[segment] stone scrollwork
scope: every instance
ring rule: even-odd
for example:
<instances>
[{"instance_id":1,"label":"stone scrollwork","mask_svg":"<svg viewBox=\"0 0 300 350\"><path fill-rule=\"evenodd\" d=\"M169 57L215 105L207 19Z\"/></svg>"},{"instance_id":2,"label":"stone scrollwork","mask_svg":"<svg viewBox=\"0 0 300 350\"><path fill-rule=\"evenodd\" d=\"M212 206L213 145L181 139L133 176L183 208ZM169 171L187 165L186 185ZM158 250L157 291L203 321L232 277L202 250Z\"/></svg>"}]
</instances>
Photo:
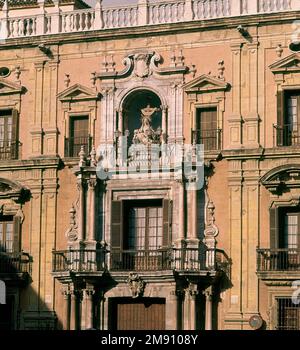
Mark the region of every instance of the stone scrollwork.
<instances>
[{"instance_id":1,"label":"stone scrollwork","mask_svg":"<svg viewBox=\"0 0 300 350\"><path fill-rule=\"evenodd\" d=\"M127 283L132 293L132 298L137 298L141 296L143 296L146 283L141 278L137 273L131 272L130 271L127 281Z\"/></svg>"}]
</instances>

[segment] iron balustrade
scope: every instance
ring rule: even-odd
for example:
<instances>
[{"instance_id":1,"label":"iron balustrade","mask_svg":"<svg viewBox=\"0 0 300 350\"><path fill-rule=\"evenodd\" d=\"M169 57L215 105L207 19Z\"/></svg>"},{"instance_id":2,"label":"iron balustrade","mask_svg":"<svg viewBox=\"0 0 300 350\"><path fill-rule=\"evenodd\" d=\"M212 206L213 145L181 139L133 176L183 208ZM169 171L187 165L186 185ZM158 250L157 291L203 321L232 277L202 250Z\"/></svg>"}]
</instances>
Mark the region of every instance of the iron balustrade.
<instances>
[{"instance_id":1,"label":"iron balustrade","mask_svg":"<svg viewBox=\"0 0 300 350\"><path fill-rule=\"evenodd\" d=\"M204 146L204 151L214 151L221 150L222 144L222 130L220 129L214 129L210 130L193 130L192 133L192 137L193 143L199 144L203 144Z\"/></svg>"},{"instance_id":2,"label":"iron balustrade","mask_svg":"<svg viewBox=\"0 0 300 350\"><path fill-rule=\"evenodd\" d=\"M0 250L0 274L13 273L26 273L31 274L32 268L32 262L30 257L29 254L22 252L10 252L12 253L5 252L1 252Z\"/></svg>"},{"instance_id":3,"label":"iron balustrade","mask_svg":"<svg viewBox=\"0 0 300 350\"><path fill-rule=\"evenodd\" d=\"M280 271L300 271L300 249L291 249L285 248L287 249L257 249L257 269L259 272Z\"/></svg>"},{"instance_id":4,"label":"iron balustrade","mask_svg":"<svg viewBox=\"0 0 300 350\"><path fill-rule=\"evenodd\" d=\"M167 270L171 269L170 251L166 249L166 250L159 249L157 250L112 250L110 253L110 270L121 270L128 271L126 270L145 271L156 271Z\"/></svg>"},{"instance_id":5,"label":"iron balustrade","mask_svg":"<svg viewBox=\"0 0 300 350\"><path fill-rule=\"evenodd\" d=\"M151 250L135 250L113 249L109 251L104 249L92 250L73 250L53 251L53 272L65 272L69 271L78 272L94 272L107 270L116 271L157 271L170 270L195 272L221 270L227 273L227 266L229 266L229 260L223 251L215 249L208 249L202 246L199 248L170 248Z\"/></svg>"},{"instance_id":6,"label":"iron balustrade","mask_svg":"<svg viewBox=\"0 0 300 350\"><path fill-rule=\"evenodd\" d=\"M103 249L91 250L85 250L73 250L53 251L53 272L64 272L68 271L83 272L93 272L104 271L106 267L105 264L105 252Z\"/></svg>"},{"instance_id":7,"label":"iron balustrade","mask_svg":"<svg viewBox=\"0 0 300 350\"><path fill-rule=\"evenodd\" d=\"M0 140L0 160L13 160L18 159L20 144L20 142L18 141L4 140Z\"/></svg>"},{"instance_id":8,"label":"iron balustrade","mask_svg":"<svg viewBox=\"0 0 300 350\"><path fill-rule=\"evenodd\" d=\"M273 139L274 147L280 147L298 145L300 144L300 125L296 124L285 124L283 125L273 125Z\"/></svg>"},{"instance_id":9,"label":"iron balustrade","mask_svg":"<svg viewBox=\"0 0 300 350\"><path fill-rule=\"evenodd\" d=\"M92 147L92 139L91 135L86 137L79 137L65 138L65 157L75 158L78 157L81 150L81 147L83 147L86 154L90 154Z\"/></svg>"}]
</instances>

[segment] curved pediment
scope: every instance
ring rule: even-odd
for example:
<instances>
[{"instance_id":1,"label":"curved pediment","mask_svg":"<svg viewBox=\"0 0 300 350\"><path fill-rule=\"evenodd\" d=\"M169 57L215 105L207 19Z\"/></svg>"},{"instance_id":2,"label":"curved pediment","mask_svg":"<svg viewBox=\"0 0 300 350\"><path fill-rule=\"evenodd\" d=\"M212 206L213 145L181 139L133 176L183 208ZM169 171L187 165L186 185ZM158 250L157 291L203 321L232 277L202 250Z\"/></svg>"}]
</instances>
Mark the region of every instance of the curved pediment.
<instances>
[{"instance_id":1,"label":"curved pediment","mask_svg":"<svg viewBox=\"0 0 300 350\"><path fill-rule=\"evenodd\" d=\"M99 98L100 94L94 90L79 84L76 84L72 86L63 91L57 95L58 99L63 102L81 101L88 100L95 100Z\"/></svg>"},{"instance_id":2,"label":"curved pediment","mask_svg":"<svg viewBox=\"0 0 300 350\"><path fill-rule=\"evenodd\" d=\"M187 93L192 93L197 92L201 93L206 92L221 91L225 91L229 86L229 84L223 80L220 79L206 74L205 74L185 84L184 89Z\"/></svg>"},{"instance_id":3,"label":"curved pediment","mask_svg":"<svg viewBox=\"0 0 300 350\"><path fill-rule=\"evenodd\" d=\"M7 198L15 201L19 201L24 193L26 192L26 189L22 186L16 182L7 179L1 178L0 179L0 199Z\"/></svg>"},{"instance_id":4,"label":"curved pediment","mask_svg":"<svg viewBox=\"0 0 300 350\"><path fill-rule=\"evenodd\" d=\"M286 165L280 166L273 169L268 172L261 178L261 182L269 191L273 193L277 193L280 189L284 188L300 188L300 164L288 164Z\"/></svg>"}]
</instances>

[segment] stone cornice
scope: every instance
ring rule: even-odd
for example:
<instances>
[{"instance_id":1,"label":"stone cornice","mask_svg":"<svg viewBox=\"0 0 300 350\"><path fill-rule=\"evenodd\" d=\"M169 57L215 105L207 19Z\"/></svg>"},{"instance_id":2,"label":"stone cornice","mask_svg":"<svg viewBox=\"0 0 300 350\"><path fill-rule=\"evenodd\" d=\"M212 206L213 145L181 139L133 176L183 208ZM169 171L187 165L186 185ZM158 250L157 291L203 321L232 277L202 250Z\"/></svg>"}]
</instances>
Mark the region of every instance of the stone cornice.
<instances>
[{"instance_id":1,"label":"stone cornice","mask_svg":"<svg viewBox=\"0 0 300 350\"><path fill-rule=\"evenodd\" d=\"M26 170L37 169L54 168L58 168L61 162L60 158L56 157L57 158L39 158L23 160L10 160L3 162L5 163L0 162L0 172L3 171L7 171Z\"/></svg>"}]
</instances>

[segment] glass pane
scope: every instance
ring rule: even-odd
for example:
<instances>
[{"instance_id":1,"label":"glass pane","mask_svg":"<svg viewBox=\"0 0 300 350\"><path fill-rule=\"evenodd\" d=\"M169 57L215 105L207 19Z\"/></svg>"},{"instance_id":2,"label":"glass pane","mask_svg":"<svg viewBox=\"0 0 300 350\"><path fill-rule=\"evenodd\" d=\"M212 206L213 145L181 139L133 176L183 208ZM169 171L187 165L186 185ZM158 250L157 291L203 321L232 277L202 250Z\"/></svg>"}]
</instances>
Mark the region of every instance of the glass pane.
<instances>
[{"instance_id":1,"label":"glass pane","mask_svg":"<svg viewBox=\"0 0 300 350\"><path fill-rule=\"evenodd\" d=\"M285 218L285 228L284 243L284 247L287 248L292 249L296 249L298 246L298 215L296 214L287 214Z\"/></svg>"}]
</instances>

